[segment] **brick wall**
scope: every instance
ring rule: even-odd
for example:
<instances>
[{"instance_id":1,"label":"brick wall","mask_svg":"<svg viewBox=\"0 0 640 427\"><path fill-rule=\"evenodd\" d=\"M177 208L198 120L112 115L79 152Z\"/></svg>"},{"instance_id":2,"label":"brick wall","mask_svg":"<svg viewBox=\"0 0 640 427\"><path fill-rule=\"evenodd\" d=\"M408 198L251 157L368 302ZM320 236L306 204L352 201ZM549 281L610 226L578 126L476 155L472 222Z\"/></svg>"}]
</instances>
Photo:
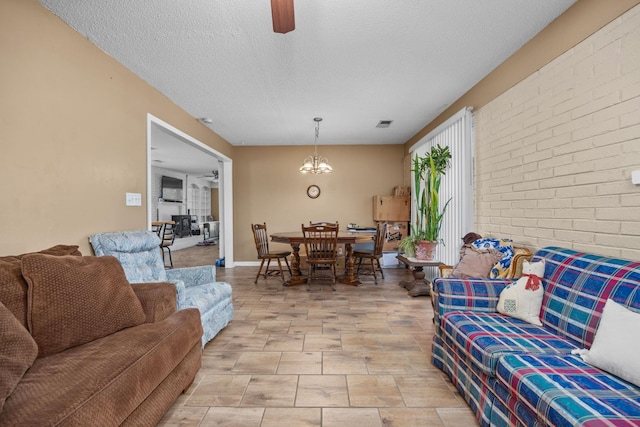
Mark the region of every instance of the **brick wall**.
<instances>
[{"instance_id":1,"label":"brick wall","mask_svg":"<svg viewBox=\"0 0 640 427\"><path fill-rule=\"evenodd\" d=\"M631 171L640 169L640 6L636 6L587 39L476 112L475 142L476 228L482 235L508 237L533 249L549 245L556 245L601 254L640 260L640 187L631 184Z\"/></svg>"}]
</instances>

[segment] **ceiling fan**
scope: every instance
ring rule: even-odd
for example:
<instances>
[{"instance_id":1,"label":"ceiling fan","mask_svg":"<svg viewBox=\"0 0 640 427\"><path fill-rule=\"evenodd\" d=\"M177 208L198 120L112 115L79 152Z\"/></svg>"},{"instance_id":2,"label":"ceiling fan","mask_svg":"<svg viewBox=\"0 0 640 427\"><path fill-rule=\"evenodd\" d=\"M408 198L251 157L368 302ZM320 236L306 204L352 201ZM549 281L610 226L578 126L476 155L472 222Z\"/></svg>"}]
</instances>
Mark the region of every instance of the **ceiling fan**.
<instances>
[{"instance_id":1,"label":"ceiling fan","mask_svg":"<svg viewBox=\"0 0 640 427\"><path fill-rule=\"evenodd\" d=\"M200 176L199 176L196 178L203 179L207 179L209 178L214 180L218 180L219 175L219 171L217 170L213 170L212 169L211 174Z\"/></svg>"},{"instance_id":2,"label":"ceiling fan","mask_svg":"<svg viewBox=\"0 0 640 427\"><path fill-rule=\"evenodd\" d=\"M285 34L295 29L294 7L293 0L271 0L273 28L273 32Z\"/></svg>"}]
</instances>

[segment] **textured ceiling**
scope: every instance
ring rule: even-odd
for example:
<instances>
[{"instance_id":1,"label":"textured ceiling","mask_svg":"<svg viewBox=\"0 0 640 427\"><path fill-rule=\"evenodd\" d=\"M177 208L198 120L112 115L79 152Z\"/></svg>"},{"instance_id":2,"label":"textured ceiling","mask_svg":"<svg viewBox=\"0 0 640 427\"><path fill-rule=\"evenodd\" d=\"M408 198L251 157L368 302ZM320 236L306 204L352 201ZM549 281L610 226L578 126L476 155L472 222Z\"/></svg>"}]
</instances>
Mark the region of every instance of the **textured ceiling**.
<instances>
[{"instance_id":1,"label":"textured ceiling","mask_svg":"<svg viewBox=\"0 0 640 427\"><path fill-rule=\"evenodd\" d=\"M209 127L233 145L313 145L315 116L323 117L319 144L403 144L571 5L574 0L299 0L295 4L296 29L286 35L272 32L270 0L166 0L144 1L118 0L94 1L68 0L41 0L42 4L107 53L161 92L196 118L208 117L213 120ZM394 120L390 128L375 128L379 120Z\"/></svg>"},{"instance_id":2,"label":"textured ceiling","mask_svg":"<svg viewBox=\"0 0 640 427\"><path fill-rule=\"evenodd\" d=\"M42 4L107 53L161 92L196 118L211 117L210 128L234 145L312 145L314 137L314 117L323 117L319 144L401 144L405 142L571 5L576 0L349 0L298 0L295 5L296 30L283 35L272 32L270 0L192 0L185 2L170 0L145 1L111 0L100 2L73 0L41 0ZM218 165L198 150L185 144L177 144L170 134L155 130L152 158L160 166L199 175L208 173ZM379 120L394 120L390 128L375 128Z\"/></svg>"}]
</instances>

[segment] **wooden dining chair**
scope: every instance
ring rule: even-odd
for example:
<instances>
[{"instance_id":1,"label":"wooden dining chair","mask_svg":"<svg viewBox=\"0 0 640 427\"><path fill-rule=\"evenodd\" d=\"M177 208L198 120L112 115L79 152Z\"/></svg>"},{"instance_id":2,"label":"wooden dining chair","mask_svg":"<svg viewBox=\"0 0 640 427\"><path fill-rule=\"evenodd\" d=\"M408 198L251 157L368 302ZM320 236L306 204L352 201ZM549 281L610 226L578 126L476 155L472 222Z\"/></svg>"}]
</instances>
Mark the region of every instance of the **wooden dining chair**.
<instances>
[{"instance_id":1,"label":"wooden dining chair","mask_svg":"<svg viewBox=\"0 0 640 427\"><path fill-rule=\"evenodd\" d=\"M376 272L379 272L383 280L384 278L384 273L380 261L383 255L383 247L387 230L387 223L378 223L373 247L369 248L362 248L356 247L353 252L354 260L357 266L356 269L356 275L360 275L363 265L363 260L368 260L368 266L365 262L364 271L369 272L364 274L372 274L374 278L374 284L378 283Z\"/></svg>"},{"instance_id":2,"label":"wooden dining chair","mask_svg":"<svg viewBox=\"0 0 640 427\"><path fill-rule=\"evenodd\" d=\"M308 266L307 285L307 290L310 291L310 286L311 280L315 279L332 280L332 291L336 290L337 271L336 273L338 237L339 224L336 223L331 225L314 225L306 226L302 223L302 230ZM328 267L330 274L329 276L315 274L320 271L320 267Z\"/></svg>"},{"instance_id":3,"label":"wooden dining chair","mask_svg":"<svg viewBox=\"0 0 640 427\"><path fill-rule=\"evenodd\" d=\"M263 275L265 279L269 276L281 276L283 283L285 282L285 278L281 262L283 258L290 276L291 278L292 272L287 258L291 255L291 251L280 251L274 252L270 251L266 223L262 224L252 224L251 226L258 257L261 261L258 273L257 274L254 283L257 283L259 277ZM270 269L270 262L275 259L278 264L278 269ZM264 273L262 271L265 261L267 261Z\"/></svg>"},{"instance_id":4,"label":"wooden dining chair","mask_svg":"<svg viewBox=\"0 0 640 427\"><path fill-rule=\"evenodd\" d=\"M152 231L162 239L162 234L164 226L164 222L162 221L155 221L151 223L152 227Z\"/></svg>"},{"instance_id":5,"label":"wooden dining chair","mask_svg":"<svg viewBox=\"0 0 640 427\"><path fill-rule=\"evenodd\" d=\"M328 225L337 226L338 224L338 222L337 221L333 222L327 222L323 221L319 222L313 222L311 220L309 225L314 226L324 225Z\"/></svg>"},{"instance_id":6,"label":"wooden dining chair","mask_svg":"<svg viewBox=\"0 0 640 427\"><path fill-rule=\"evenodd\" d=\"M160 247L162 251L163 261L165 268L173 268L172 256L171 251L171 246L173 245L175 238L175 222L165 222L162 228L161 233L162 231ZM167 251L169 256L170 266L168 267L166 266L165 257L165 251Z\"/></svg>"}]
</instances>

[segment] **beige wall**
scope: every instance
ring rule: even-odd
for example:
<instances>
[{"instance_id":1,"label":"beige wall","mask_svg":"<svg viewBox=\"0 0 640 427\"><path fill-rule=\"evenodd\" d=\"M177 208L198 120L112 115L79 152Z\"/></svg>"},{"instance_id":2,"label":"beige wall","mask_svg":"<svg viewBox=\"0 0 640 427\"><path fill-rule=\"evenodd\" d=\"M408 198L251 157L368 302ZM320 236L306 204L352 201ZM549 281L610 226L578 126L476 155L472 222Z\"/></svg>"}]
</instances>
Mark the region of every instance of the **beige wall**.
<instances>
[{"instance_id":1,"label":"beige wall","mask_svg":"<svg viewBox=\"0 0 640 427\"><path fill-rule=\"evenodd\" d=\"M640 169L640 6L637 6L477 111L476 120L476 222L479 233L508 237L536 248L548 245L555 245L602 254L640 260L640 187L631 184L631 171Z\"/></svg>"},{"instance_id":2,"label":"beige wall","mask_svg":"<svg viewBox=\"0 0 640 427\"><path fill-rule=\"evenodd\" d=\"M407 184L408 162L404 152L413 140L402 146L366 146L320 147L321 154L328 156L337 172L327 177L304 177L296 172L303 158L311 153L311 147L233 147L101 51L34 0L3 0L0 4L0 85L0 125L3 131L0 171L2 194L0 201L0 255L38 250L57 243L78 244L83 252L90 253L87 237L96 232L146 227L146 113L151 114L234 159L235 258L240 261L256 259L248 224L265 221L272 231L295 229L310 219L336 219L343 223L372 224L370 202L373 194L389 194L395 184ZM574 7L469 93L479 97L471 103L465 96L451 107L455 111L463 105L485 106L502 93L574 44L640 0L619 0L615 2L579 0ZM594 243L610 249L632 245L639 234L638 224L624 218L637 205L637 187L631 189L627 179L615 180L586 185L607 208L575 206L577 213L590 208L599 226L619 226L619 230L598 238ZM521 216L514 206L501 209L500 215L484 219L484 213L478 215L479 224L488 231L495 232L494 226ZM602 110L618 116L621 130L606 129L617 134L629 131L638 135L637 126L629 124L629 114L612 105ZM570 153L572 163L589 164L589 153L609 152L594 145L585 152ZM142 192L143 207L125 207L124 192ZM628 175L633 151L606 161L621 162L622 175ZM547 243L525 234L525 226L509 222L514 237L519 238L517 226L532 245ZM499 190L479 172L479 195ZM323 194L316 200L307 199L305 189L311 182L320 185ZM637 140L629 140L615 147L624 151L639 144ZM637 50L637 33L620 41L621 48L635 41ZM581 217L570 217L570 232L580 225ZM543 230L543 220L537 219L537 225L526 233ZM486 170L489 164L484 160L476 165L479 170ZM526 182L534 186L537 178L527 174ZM492 141L479 140L479 152ZM437 124L437 120L422 130L418 137ZM619 254L632 256L634 252L624 249ZM610 187L627 187L611 194ZM618 239L622 242L611 247L611 239ZM490 133L507 125L501 122ZM504 105L491 106L500 112ZM519 126L515 117L509 125ZM592 111L593 120L601 116ZM616 199L620 205L608 206ZM601 174L616 174L615 169ZM573 235L559 240L571 241Z\"/></svg>"},{"instance_id":3,"label":"beige wall","mask_svg":"<svg viewBox=\"0 0 640 427\"><path fill-rule=\"evenodd\" d=\"M236 261L254 261L258 258L249 224L266 222L269 232L300 230L301 224L311 221L339 221L342 226L352 222L362 226L374 225L372 214L372 197L379 194L392 195L394 185L402 185L404 149L402 145L368 145L364 146L318 146L319 154L328 158L334 170L333 174L318 176L300 174L298 170L305 158L313 153L313 146L299 147L237 147L234 158L234 201L235 251ZM313 183L320 187L321 193L317 199L310 199L306 194L306 188ZM271 249L286 249L283 245L273 244Z\"/></svg>"},{"instance_id":4,"label":"beige wall","mask_svg":"<svg viewBox=\"0 0 640 427\"><path fill-rule=\"evenodd\" d=\"M91 253L87 237L95 232L146 228L146 114L150 113L230 157L233 147L203 126L169 100L108 56L57 18L35 0L3 0L0 4L0 128L2 132L0 162L0 185L2 189L0 203L0 255L14 254L41 249L59 243L80 245L82 253ZM125 207L125 192L142 192L143 207Z\"/></svg>"}]
</instances>

